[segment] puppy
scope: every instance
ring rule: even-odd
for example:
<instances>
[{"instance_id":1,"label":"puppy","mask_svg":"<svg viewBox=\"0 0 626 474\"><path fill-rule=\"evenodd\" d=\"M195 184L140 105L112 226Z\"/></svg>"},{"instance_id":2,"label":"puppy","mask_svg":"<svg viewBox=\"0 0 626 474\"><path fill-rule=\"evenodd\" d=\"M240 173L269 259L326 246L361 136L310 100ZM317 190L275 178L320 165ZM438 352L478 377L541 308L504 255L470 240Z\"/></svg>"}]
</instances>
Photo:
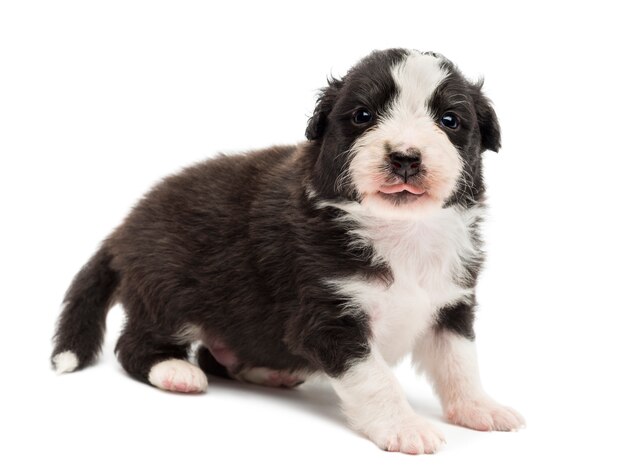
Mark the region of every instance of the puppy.
<instances>
[{"instance_id":1,"label":"puppy","mask_svg":"<svg viewBox=\"0 0 626 474\"><path fill-rule=\"evenodd\" d=\"M500 149L500 129L494 110L477 85L467 81L450 61L436 54L391 48L368 55L339 80L332 78L320 96L306 130L307 142L207 160L168 178L149 192L76 276L65 297L54 340L52 363L58 372L70 372L93 363L101 347L107 311L116 301L122 304L128 318L115 350L123 367L131 376L160 388L180 392L201 392L207 390L207 373L270 386L294 387L316 372L328 376L351 426L386 450L417 454L435 452L445 440L439 431L412 410L390 368L408 354L432 382L450 422L479 430L516 430L524 424L521 416L491 399L481 387L476 359L473 328L476 281L483 258L479 228L484 205L481 153ZM197 356L199 367L188 360L191 343L202 341Z\"/></svg>"}]
</instances>

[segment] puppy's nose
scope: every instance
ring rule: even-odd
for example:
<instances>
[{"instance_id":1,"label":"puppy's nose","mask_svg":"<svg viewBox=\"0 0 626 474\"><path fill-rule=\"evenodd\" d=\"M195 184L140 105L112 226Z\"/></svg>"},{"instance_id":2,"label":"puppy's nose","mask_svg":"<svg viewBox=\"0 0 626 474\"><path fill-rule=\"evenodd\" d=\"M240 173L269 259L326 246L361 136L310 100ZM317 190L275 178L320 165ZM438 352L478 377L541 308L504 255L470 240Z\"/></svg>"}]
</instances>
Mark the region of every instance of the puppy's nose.
<instances>
[{"instance_id":1,"label":"puppy's nose","mask_svg":"<svg viewBox=\"0 0 626 474\"><path fill-rule=\"evenodd\" d=\"M413 176L419 173L421 164L421 153L417 150L410 150L410 152L391 152L389 155L389 159L394 173L406 178Z\"/></svg>"}]
</instances>

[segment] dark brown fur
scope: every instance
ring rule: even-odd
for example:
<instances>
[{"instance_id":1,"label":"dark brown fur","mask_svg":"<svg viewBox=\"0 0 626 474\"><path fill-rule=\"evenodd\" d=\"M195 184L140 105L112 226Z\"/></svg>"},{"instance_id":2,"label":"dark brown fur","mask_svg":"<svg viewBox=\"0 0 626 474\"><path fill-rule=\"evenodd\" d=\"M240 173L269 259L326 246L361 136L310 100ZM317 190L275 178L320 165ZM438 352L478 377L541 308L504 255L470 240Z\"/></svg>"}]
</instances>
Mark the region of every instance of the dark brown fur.
<instances>
[{"instance_id":1,"label":"dark brown fur","mask_svg":"<svg viewBox=\"0 0 626 474\"><path fill-rule=\"evenodd\" d=\"M201 329L204 342L217 338L235 351L239 362L231 374L252 367L305 372L321 371L336 377L369 352L369 316L351 307L324 284L324 280L358 276L389 281L393 278L385 265L372 265L372 249L353 245L350 224L337 219L343 212L333 207L319 207L320 198L342 201L357 198L349 186L339 191L335 184L346 163L345 152L365 130L346 120L346 113L354 108L354 100L366 100L382 110L396 92L388 69L408 52L401 49L375 53L351 70L343 80L333 80L322 95L307 130L308 143L207 160L166 179L144 197L77 276L67 293L55 338L53 356L70 349L78 356L80 368L94 361L101 345L106 313L113 302L122 303L128 319L115 349L124 368L136 378L145 382L153 364L170 358L186 359L190 342L180 336L191 325ZM458 204L470 206L483 196L480 154L483 149L499 147L499 130L493 111L476 86L469 83L449 64L452 79L444 85L468 97L468 132L454 137L472 180L453 201ZM440 326L472 338L473 305L441 310ZM199 360L205 369L223 376L226 372L207 350L201 350ZM476 277L479 265L474 261L470 273ZM446 104L444 91L435 104Z\"/></svg>"},{"instance_id":2,"label":"dark brown fur","mask_svg":"<svg viewBox=\"0 0 626 474\"><path fill-rule=\"evenodd\" d=\"M358 272L369 275L375 271L366 252L350 250L345 228L332 223L337 210L318 210L306 196L308 169L314 164L306 144L300 147L278 147L238 156L222 157L201 163L165 180L141 200L119 228L105 241L96 258L110 261L110 268L93 270L95 274L111 273L119 283L117 298L127 312L127 322L116 348L121 363L131 375L146 381L150 367L161 360L186 357L188 345L176 343L178 333L188 324L199 326L211 337L217 337L236 350L241 369L258 366L292 370L342 372L347 361L367 351L367 327L354 318L336 318L344 302L321 286L319 275L344 276ZM76 327L76 320L90 321L81 315L64 320L71 312L85 285L79 274L80 287L73 286L67 296L68 305L61 318L54 354L77 347L64 337L67 328ZM82 366L92 361L95 354L81 351L79 358Z\"/></svg>"}]
</instances>

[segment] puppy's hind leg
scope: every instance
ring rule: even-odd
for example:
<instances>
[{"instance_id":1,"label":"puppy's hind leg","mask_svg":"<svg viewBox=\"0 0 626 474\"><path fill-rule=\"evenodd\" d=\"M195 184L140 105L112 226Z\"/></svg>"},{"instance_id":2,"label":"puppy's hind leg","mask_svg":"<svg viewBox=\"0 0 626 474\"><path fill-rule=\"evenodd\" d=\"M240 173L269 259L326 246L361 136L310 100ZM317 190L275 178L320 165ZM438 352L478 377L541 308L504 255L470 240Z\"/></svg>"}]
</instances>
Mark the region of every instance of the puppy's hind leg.
<instances>
[{"instance_id":1,"label":"puppy's hind leg","mask_svg":"<svg viewBox=\"0 0 626 474\"><path fill-rule=\"evenodd\" d=\"M174 337L157 332L151 328L129 322L125 328L117 343L116 350L118 358L122 366L130 375L139 380L165 390L186 393L198 393L206 391L208 386L207 377L201 369L187 360L189 345L178 340Z\"/></svg>"}]
</instances>

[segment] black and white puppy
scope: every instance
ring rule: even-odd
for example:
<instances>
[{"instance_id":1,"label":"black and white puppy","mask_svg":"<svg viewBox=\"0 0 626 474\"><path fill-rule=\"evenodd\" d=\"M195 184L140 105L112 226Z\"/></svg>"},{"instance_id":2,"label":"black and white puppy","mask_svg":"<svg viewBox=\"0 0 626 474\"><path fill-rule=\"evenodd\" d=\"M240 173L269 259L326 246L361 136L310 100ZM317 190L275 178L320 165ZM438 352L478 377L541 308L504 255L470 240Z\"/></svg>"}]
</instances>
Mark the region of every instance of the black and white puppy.
<instances>
[{"instance_id":1,"label":"black and white puppy","mask_svg":"<svg viewBox=\"0 0 626 474\"><path fill-rule=\"evenodd\" d=\"M476 281L483 257L479 229L484 203L481 153L500 148L500 130L494 110L477 85L466 80L452 63L439 55L400 49L374 52L322 91L306 131L308 142L204 161L164 180L144 197L75 278L66 295L55 338L52 362L58 372L69 372L93 363L101 347L107 311L116 302L122 303L128 319L115 349L122 365L131 376L165 390L198 393L207 389L207 373L273 386L294 387L316 372L328 375L351 425L386 450L410 453L433 453L443 444L442 434L412 410L390 368L408 353L433 382L449 421L478 430L515 430L524 424L519 414L494 402L482 389L477 366L473 328ZM196 356L201 369L188 360L192 342L203 342Z\"/></svg>"}]
</instances>

